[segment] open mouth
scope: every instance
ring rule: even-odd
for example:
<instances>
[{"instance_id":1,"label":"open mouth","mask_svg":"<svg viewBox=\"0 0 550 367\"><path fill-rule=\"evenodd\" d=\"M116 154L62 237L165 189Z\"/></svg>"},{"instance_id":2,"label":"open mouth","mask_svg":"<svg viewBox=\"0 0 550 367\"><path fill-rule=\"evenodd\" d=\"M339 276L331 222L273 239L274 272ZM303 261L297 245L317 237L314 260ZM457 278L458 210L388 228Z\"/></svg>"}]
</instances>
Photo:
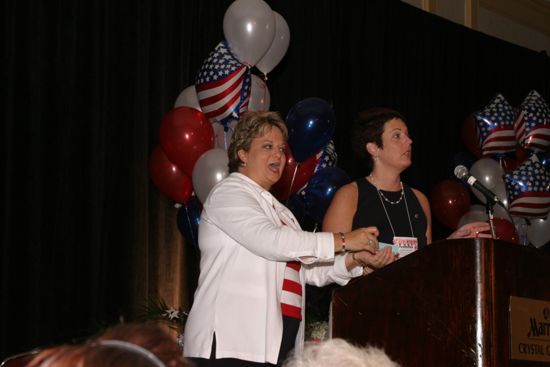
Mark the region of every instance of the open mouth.
<instances>
[{"instance_id":1,"label":"open mouth","mask_svg":"<svg viewBox=\"0 0 550 367\"><path fill-rule=\"evenodd\" d=\"M280 171L280 163L269 163L268 166L269 170L273 172L278 174Z\"/></svg>"}]
</instances>

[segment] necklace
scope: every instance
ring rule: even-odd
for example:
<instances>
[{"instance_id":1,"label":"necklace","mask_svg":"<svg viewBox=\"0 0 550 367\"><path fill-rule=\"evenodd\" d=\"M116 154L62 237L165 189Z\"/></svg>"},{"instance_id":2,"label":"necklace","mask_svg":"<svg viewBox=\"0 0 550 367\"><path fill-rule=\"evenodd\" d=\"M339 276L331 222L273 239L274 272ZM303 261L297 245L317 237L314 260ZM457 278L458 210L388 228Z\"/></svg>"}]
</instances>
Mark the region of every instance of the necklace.
<instances>
[{"instance_id":1,"label":"necklace","mask_svg":"<svg viewBox=\"0 0 550 367\"><path fill-rule=\"evenodd\" d=\"M372 183L377 190L378 193L381 198L388 203L394 205L398 204L403 200L404 196L404 188L402 183L400 180L401 193L399 199L395 201L392 201L386 197L383 193L378 187L371 173L368 178L370 178Z\"/></svg>"},{"instance_id":2,"label":"necklace","mask_svg":"<svg viewBox=\"0 0 550 367\"><path fill-rule=\"evenodd\" d=\"M373 185L377 190L380 200L394 237L395 239L396 234L388 212L385 205L383 200L393 205L397 204L402 201L403 198L405 198L405 207L410 228L411 232L411 236L414 237L414 232L410 216L407 200L404 194L404 190L402 182L400 182L401 188L401 195L399 199L395 202L391 201L385 197L376 185L371 173L370 177Z\"/></svg>"}]
</instances>

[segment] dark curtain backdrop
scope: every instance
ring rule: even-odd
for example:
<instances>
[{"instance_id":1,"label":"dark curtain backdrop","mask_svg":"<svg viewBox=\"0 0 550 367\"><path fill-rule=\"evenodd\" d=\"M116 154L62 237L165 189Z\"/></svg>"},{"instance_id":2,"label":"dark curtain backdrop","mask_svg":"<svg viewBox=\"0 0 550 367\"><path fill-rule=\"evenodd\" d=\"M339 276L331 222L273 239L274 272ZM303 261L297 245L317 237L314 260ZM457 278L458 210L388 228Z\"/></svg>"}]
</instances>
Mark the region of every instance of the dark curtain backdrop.
<instances>
[{"instance_id":1,"label":"dark curtain backdrop","mask_svg":"<svg viewBox=\"0 0 550 367\"><path fill-rule=\"evenodd\" d=\"M1 4L1 118L2 154L0 158L2 198L0 320L1 330L0 357L39 346L82 338L110 323L134 319L145 302L160 296L176 306L188 307L194 285L196 254L184 242L175 224L177 209L154 187L147 174L148 155L158 143L158 127L180 91L193 83L194 74L210 51L223 38L222 17L230 1L211 0L53 1L10 0ZM287 20L292 34L288 54L269 76L272 108L285 116L290 106L311 95L331 101L338 118L334 137L340 165L354 178L363 172L349 150L350 123L358 110L377 105L392 106L406 115L414 141L414 163L404 178L427 194L437 182L452 175L452 155L465 149L460 140L460 124L469 113L484 106L499 91L515 106L534 88L550 101L550 62L547 56L494 39L393 0L348 1L278 0L269 4ZM446 233L436 225L436 238Z\"/></svg>"}]
</instances>

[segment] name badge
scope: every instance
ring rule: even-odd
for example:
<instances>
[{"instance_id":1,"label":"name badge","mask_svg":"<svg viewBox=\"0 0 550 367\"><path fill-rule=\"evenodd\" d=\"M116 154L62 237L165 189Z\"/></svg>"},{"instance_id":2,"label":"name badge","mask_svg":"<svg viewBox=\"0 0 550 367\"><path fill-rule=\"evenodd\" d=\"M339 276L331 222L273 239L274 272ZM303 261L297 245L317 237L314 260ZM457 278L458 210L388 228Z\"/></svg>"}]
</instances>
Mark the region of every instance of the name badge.
<instances>
[{"instance_id":1,"label":"name badge","mask_svg":"<svg viewBox=\"0 0 550 367\"><path fill-rule=\"evenodd\" d=\"M418 248L418 239L415 237L401 237L397 236L393 238L393 244L398 247L398 252L401 258L411 253L416 251Z\"/></svg>"}]
</instances>

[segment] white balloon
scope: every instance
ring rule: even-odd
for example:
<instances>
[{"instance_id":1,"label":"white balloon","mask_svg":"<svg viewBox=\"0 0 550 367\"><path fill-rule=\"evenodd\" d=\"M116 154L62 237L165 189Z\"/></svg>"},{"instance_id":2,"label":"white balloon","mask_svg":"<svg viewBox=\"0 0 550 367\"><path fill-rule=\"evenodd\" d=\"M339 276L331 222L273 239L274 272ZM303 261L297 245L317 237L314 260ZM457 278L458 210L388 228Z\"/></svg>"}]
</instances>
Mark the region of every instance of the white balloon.
<instances>
[{"instance_id":1,"label":"white balloon","mask_svg":"<svg viewBox=\"0 0 550 367\"><path fill-rule=\"evenodd\" d=\"M501 218L510 221L510 218L508 214L506 209L496 204L493 208L493 216L497 218ZM478 212L484 215L485 220L483 221L488 220L488 216L486 213L486 209L485 205L477 204L473 204L470 208L469 212Z\"/></svg>"},{"instance_id":2,"label":"white balloon","mask_svg":"<svg viewBox=\"0 0 550 367\"><path fill-rule=\"evenodd\" d=\"M202 112L198 99L195 87L196 86L192 85L185 88L178 96L174 104L174 108L186 106L184 107L190 107Z\"/></svg>"},{"instance_id":3,"label":"white balloon","mask_svg":"<svg viewBox=\"0 0 550 367\"><path fill-rule=\"evenodd\" d=\"M527 229L527 236L531 244L538 248L544 245L550 241L550 218L543 219L539 218L537 219L530 219L530 223Z\"/></svg>"},{"instance_id":4,"label":"white balloon","mask_svg":"<svg viewBox=\"0 0 550 367\"><path fill-rule=\"evenodd\" d=\"M236 0L229 6L224 15L223 24L223 30L225 38L231 51L236 58L243 63L253 67L264 55L271 45L275 34L275 17L269 5L262 0Z\"/></svg>"},{"instance_id":5,"label":"white balloon","mask_svg":"<svg viewBox=\"0 0 550 367\"><path fill-rule=\"evenodd\" d=\"M507 193L503 177L505 172L500 166L498 162L490 158L481 158L472 165L470 172L480 183L495 194L502 202L507 208L508 206ZM483 203L486 203L486 199L484 195L476 189L472 187L472 191L477 198Z\"/></svg>"},{"instance_id":6,"label":"white balloon","mask_svg":"<svg viewBox=\"0 0 550 367\"><path fill-rule=\"evenodd\" d=\"M477 222L483 222L488 220L488 218L487 214L483 211L474 210L470 210L461 217L457 225L457 228L460 228L465 225L470 223Z\"/></svg>"},{"instance_id":7,"label":"white balloon","mask_svg":"<svg viewBox=\"0 0 550 367\"><path fill-rule=\"evenodd\" d=\"M248 111L268 111L270 106L270 93L265 82L259 77L253 74L251 80L251 85L250 98L248 106Z\"/></svg>"},{"instance_id":8,"label":"white balloon","mask_svg":"<svg viewBox=\"0 0 550 367\"><path fill-rule=\"evenodd\" d=\"M229 162L226 150L214 148L201 155L193 168L192 179L194 191L199 200L204 203L209 193L214 186L229 174L228 162Z\"/></svg>"},{"instance_id":9,"label":"white balloon","mask_svg":"<svg viewBox=\"0 0 550 367\"><path fill-rule=\"evenodd\" d=\"M513 218L512 216L513 223L516 229L519 239L519 243L524 246L529 244L528 235L527 233L529 225L526 220L525 218L521 217L514 216Z\"/></svg>"},{"instance_id":10,"label":"white balloon","mask_svg":"<svg viewBox=\"0 0 550 367\"><path fill-rule=\"evenodd\" d=\"M256 66L262 73L266 74L273 70L276 65L280 62L286 53L289 46L290 38L290 31L287 23L283 17L277 12L273 11L275 19L275 36L272 43L266 53L258 62Z\"/></svg>"},{"instance_id":11,"label":"white balloon","mask_svg":"<svg viewBox=\"0 0 550 367\"><path fill-rule=\"evenodd\" d=\"M470 206L470 211L475 211L485 213L486 209L484 205L478 204L474 204Z\"/></svg>"},{"instance_id":12,"label":"white balloon","mask_svg":"<svg viewBox=\"0 0 550 367\"><path fill-rule=\"evenodd\" d=\"M459 228L466 224L480 221L485 222L489 220L488 215L486 212L486 209L484 205L474 204L470 206L469 211L462 216L457 224L457 228ZM505 209L499 206L495 206L493 216L496 218L500 218L505 220L510 221L510 219Z\"/></svg>"}]
</instances>

